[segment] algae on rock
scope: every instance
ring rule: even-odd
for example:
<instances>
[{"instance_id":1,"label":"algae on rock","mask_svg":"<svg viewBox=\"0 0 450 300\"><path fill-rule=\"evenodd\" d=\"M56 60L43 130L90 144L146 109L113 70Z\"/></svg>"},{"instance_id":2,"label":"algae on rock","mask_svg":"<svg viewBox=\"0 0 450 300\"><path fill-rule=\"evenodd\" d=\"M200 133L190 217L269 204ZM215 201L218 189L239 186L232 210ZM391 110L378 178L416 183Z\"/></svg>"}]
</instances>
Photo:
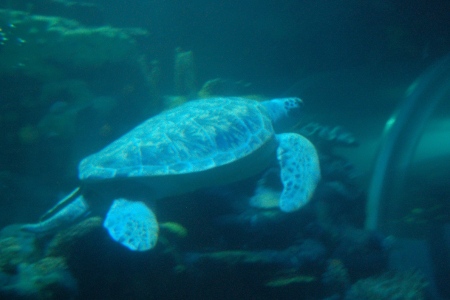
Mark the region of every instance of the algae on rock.
<instances>
[{"instance_id":1,"label":"algae on rock","mask_svg":"<svg viewBox=\"0 0 450 300\"><path fill-rule=\"evenodd\" d=\"M0 20L2 36L1 48L2 54L0 61L0 74L20 72L31 77L50 80L60 78L67 69L96 68L108 63L129 64L136 65L139 58L139 53L134 36L147 34L145 30L137 29L124 29L107 26L95 27L85 27L76 21L54 16L31 15L25 12L1 9L0 14Z\"/></svg>"}]
</instances>

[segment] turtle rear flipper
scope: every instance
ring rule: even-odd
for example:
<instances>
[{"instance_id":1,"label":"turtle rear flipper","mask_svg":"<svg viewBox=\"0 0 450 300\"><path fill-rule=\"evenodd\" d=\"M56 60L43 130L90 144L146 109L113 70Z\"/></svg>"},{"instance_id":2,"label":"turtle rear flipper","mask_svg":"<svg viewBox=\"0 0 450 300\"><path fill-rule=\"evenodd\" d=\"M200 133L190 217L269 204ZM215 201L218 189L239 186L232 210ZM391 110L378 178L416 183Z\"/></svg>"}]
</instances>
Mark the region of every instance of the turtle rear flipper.
<instances>
[{"instance_id":1,"label":"turtle rear flipper","mask_svg":"<svg viewBox=\"0 0 450 300\"><path fill-rule=\"evenodd\" d=\"M157 243L159 227L154 213L142 202L131 201L124 199L116 199L109 210L103 225L108 231L111 237L116 241L134 251L145 251L154 247Z\"/></svg>"},{"instance_id":2,"label":"turtle rear flipper","mask_svg":"<svg viewBox=\"0 0 450 300\"><path fill-rule=\"evenodd\" d=\"M312 143L300 135L293 133L286 133L282 134L278 134L277 138L279 142L279 146L277 150L277 156L281 169L281 179L284 188L281 195L279 205L281 210L287 212L291 212L296 210L305 205L310 199L320 179L320 169L318 155Z\"/></svg>"},{"instance_id":3,"label":"turtle rear flipper","mask_svg":"<svg viewBox=\"0 0 450 300\"><path fill-rule=\"evenodd\" d=\"M34 224L26 224L21 227L22 230L35 233L49 233L64 226L67 226L80 217L84 216L89 210L89 207L85 200L83 196L79 196L73 201L47 219Z\"/></svg>"},{"instance_id":4,"label":"turtle rear flipper","mask_svg":"<svg viewBox=\"0 0 450 300\"><path fill-rule=\"evenodd\" d=\"M78 187L70 193L65 197L59 201L50 209L40 217L39 222L41 222L47 219L63 206L68 204L73 198L78 196L79 194L80 196L80 187Z\"/></svg>"}]
</instances>

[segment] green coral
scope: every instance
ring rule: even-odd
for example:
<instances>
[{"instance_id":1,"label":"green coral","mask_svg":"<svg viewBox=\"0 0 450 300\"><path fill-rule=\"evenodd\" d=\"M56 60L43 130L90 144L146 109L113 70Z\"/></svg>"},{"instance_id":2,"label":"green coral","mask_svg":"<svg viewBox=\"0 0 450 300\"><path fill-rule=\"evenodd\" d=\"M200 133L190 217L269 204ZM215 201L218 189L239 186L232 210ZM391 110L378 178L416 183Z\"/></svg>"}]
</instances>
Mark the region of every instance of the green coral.
<instances>
[{"instance_id":1,"label":"green coral","mask_svg":"<svg viewBox=\"0 0 450 300\"><path fill-rule=\"evenodd\" d=\"M293 284L306 284L314 282L317 279L313 276L305 275L300 275L292 274L291 276L287 276L273 279L267 282L265 285L269 287L282 287Z\"/></svg>"},{"instance_id":2,"label":"green coral","mask_svg":"<svg viewBox=\"0 0 450 300\"><path fill-rule=\"evenodd\" d=\"M206 262L217 262L224 263L229 265L248 264L270 264L274 262L272 257L273 251L268 250L266 251L256 251L234 250L229 250L227 251L221 251L206 253L204 253L199 256L199 260Z\"/></svg>"},{"instance_id":3,"label":"green coral","mask_svg":"<svg viewBox=\"0 0 450 300\"><path fill-rule=\"evenodd\" d=\"M77 290L77 285L75 280L70 273L64 257L49 256L43 257L41 251L35 247L36 241L33 236L20 231L20 225L12 225L5 228L0 231L0 274L2 277L0 284L0 298L11 297L23 299L68 299Z\"/></svg>"},{"instance_id":4,"label":"green coral","mask_svg":"<svg viewBox=\"0 0 450 300\"><path fill-rule=\"evenodd\" d=\"M1 28L3 39L1 46L2 56L0 63L0 72L7 73L21 72L31 77L53 79L59 78L64 71L64 67L75 68L98 67L108 63L136 63L139 57L136 44L133 36L147 34L142 30L121 29L108 26L96 27L86 27L73 20L51 16L31 15L23 11L0 10L0 24L7 24Z\"/></svg>"},{"instance_id":5,"label":"green coral","mask_svg":"<svg viewBox=\"0 0 450 300\"><path fill-rule=\"evenodd\" d=\"M425 299L424 289L429 284L420 273L411 271L405 272L397 272L391 271L379 276L360 280L353 284L346 296L344 300L390 300L394 299L415 300L421 300Z\"/></svg>"},{"instance_id":6,"label":"green coral","mask_svg":"<svg viewBox=\"0 0 450 300\"><path fill-rule=\"evenodd\" d=\"M74 249L74 244L78 242L81 238L87 235L96 230L102 229L102 218L98 217L91 217L64 230L59 232L54 236L49 245L47 251L47 256L61 256L68 257L70 252Z\"/></svg>"},{"instance_id":7,"label":"green coral","mask_svg":"<svg viewBox=\"0 0 450 300\"><path fill-rule=\"evenodd\" d=\"M15 273L18 265L24 262L33 261L36 257L36 250L34 246L35 239L31 234L20 232L20 226L16 225L11 225L4 228L0 231L0 272L11 274Z\"/></svg>"},{"instance_id":8,"label":"green coral","mask_svg":"<svg viewBox=\"0 0 450 300\"><path fill-rule=\"evenodd\" d=\"M18 239L13 237L8 237L0 240L0 271L9 273L14 270L17 265L21 262L22 258L20 255L21 249Z\"/></svg>"},{"instance_id":9,"label":"green coral","mask_svg":"<svg viewBox=\"0 0 450 300\"><path fill-rule=\"evenodd\" d=\"M178 223L174 222L166 222L162 223L158 226L162 229L165 229L169 232L176 235L181 238L185 238L187 235L187 230L185 227Z\"/></svg>"},{"instance_id":10,"label":"green coral","mask_svg":"<svg viewBox=\"0 0 450 300\"><path fill-rule=\"evenodd\" d=\"M10 291L16 294L27 298L36 299L62 299L70 296L76 288L76 283L68 271L68 268L65 259L61 257L47 257L31 264L25 263L21 263L18 268L18 275L9 285L1 287L5 291Z\"/></svg>"}]
</instances>

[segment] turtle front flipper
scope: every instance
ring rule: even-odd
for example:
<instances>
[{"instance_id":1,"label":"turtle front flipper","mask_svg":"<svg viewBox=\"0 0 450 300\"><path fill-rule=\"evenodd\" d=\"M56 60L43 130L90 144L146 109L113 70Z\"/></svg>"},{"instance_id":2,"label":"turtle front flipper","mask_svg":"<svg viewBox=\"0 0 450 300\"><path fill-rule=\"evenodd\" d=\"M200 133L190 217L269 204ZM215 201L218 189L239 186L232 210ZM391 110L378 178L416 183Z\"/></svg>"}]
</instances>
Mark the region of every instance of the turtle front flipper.
<instances>
[{"instance_id":1,"label":"turtle front flipper","mask_svg":"<svg viewBox=\"0 0 450 300\"><path fill-rule=\"evenodd\" d=\"M108 212L103 225L108 231L111 237L116 241L134 251L145 251L154 247L157 243L159 228L155 215L143 202L131 201L124 199L116 199L113 203Z\"/></svg>"},{"instance_id":2,"label":"turtle front flipper","mask_svg":"<svg viewBox=\"0 0 450 300\"><path fill-rule=\"evenodd\" d=\"M22 230L35 233L48 233L54 230L67 225L71 223L88 212L89 207L82 195L80 195L74 200L54 215L47 219L34 224L26 224L21 227Z\"/></svg>"},{"instance_id":3,"label":"turtle front flipper","mask_svg":"<svg viewBox=\"0 0 450 300\"><path fill-rule=\"evenodd\" d=\"M281 210L285 212L291 212L297 210L308 202L312 196L315 189L320 179L320 169L318 156L315 148L310 141L300 135L293 133L277 134L279 145L277 152L277 157L281 170L281 180L284 187L280 199L279 205Z\"/></svg>"}]
</instances>

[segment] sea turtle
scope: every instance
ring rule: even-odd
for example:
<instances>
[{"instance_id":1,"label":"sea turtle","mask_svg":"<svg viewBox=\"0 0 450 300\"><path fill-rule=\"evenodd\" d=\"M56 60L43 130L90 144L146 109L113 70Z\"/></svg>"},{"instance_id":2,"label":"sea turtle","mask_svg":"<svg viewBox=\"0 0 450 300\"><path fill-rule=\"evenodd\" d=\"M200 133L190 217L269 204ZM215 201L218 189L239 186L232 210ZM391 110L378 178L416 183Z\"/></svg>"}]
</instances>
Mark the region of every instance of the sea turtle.
<instances>
[{"instance_id":1,"label":"sea turtle","mask_svg":"<svg viewBox=\"0 0 450 300\"><path fill-rule=\"evenodd\" d=\"M192 101L173 109L165 111L147 120L100 151L83 159L79 165L79 178L82 184L47 213L50 217L35 224L25 224L22 229L33 232L45 233L61 227L84 215L94 207L110 203L114 199L103 224L113 239L133 250L144 251L154 247L158 237L158 223L151 209L143 202L130 200L145 186L145 196L146 202L192 191L205 187L219 186L258 174L278 160L283 188L279 202L280 209L285 212L295 211L309 201L320 178L319 162L315 148L306 138L294 133L275 134L275 130L284 130L296 122L303 103L299 98L283 98L260 102L243 98L212 98ZM58 211L59 207L67 203L65 207Z\"/></svg>"}]
</instances>

